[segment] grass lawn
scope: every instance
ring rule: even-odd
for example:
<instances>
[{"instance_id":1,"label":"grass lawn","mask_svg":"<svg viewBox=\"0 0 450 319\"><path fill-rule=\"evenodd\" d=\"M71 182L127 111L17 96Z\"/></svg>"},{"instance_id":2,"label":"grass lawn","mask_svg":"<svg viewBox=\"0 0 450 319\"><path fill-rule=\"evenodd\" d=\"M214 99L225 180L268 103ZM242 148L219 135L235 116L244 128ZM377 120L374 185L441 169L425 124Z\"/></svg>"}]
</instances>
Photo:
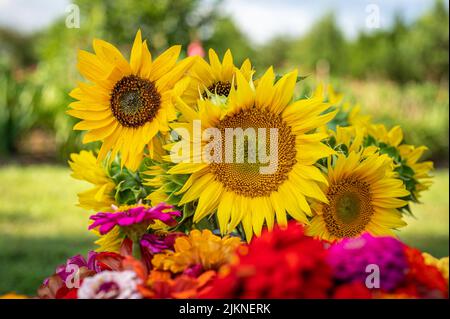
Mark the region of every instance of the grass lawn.
<instances>
[{"instance_id":1,"label":"grass lawn","mask_svg":"<svg viewBox=\"0 0 450 319\"><path fill-rule=\"evenodd\" d=\"M68 168L61 166L35 166L26 167L12 166L0 167L0 294L12 291L32 295L45 277L51 274L57 265L65 261L67 257L79 253L85 254L94 247L92 243L94 236L87 231L89 213L75 206L77 200L76 193L86 188L84 183L70 178ZM399 236L409 244L439 256L449 255L449 204L448 189L449 177L448 170L435 171L435 182L430 191L422 197L424 204L413 207L417 219L407 218L409 225Z\"/></svg>"},{"instance_id":2,"label":"grass lawn","mask_svg":"<svg viewBox=\"0 0 450 319\"><path fill-rule=\"evenodd\" d=\"M30 166L26 167L12 166L0 167L0 294L10 291L15 291L19 293L34 294L44 278L53 272L56 266L65 261L67 257L79 253L85 254L93 246L92 241L94 237L87 230L89 213L76 206L77 200L76 193L86 188L84 183L71 178L69 169L62 166Z\"/></svg>"}]
</instances>

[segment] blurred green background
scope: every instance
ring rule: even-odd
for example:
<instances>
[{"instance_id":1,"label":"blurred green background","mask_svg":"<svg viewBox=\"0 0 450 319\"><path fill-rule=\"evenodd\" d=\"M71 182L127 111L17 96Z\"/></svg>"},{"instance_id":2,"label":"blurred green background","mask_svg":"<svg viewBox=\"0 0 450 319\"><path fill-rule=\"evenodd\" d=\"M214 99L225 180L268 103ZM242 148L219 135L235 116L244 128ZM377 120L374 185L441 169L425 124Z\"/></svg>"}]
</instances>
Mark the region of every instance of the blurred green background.
<instances>
[{"instance_id":1,"label":"blurred green background","mask_svg":"<svg viewBox=\"0 0 450 319\"><path fill-rule=\"evenodd\" d=\"M277 35L263 42L254 41L227 11L221 9L224 1L207 0L101 1L77 0L81 13L80 28L72 29L65 26L66 15L56 19L34 32L28 32L0 23L0 294L11 291L33 294L43 278L53 272L55 266L73 254L85 252L92 247L92 239L86 230L89 213L76 207L76 194L87 186L70 178L66 163L69 153L94 145L81 146L81 134L70 130L75 120L64 113L71 100L67 94L81 78L76 69L77 49L91 50L92 39L96 37L111 41L125 53L129 52L136 31L139 27L149 42L152 52L160 52L172 44L182 44L185 49L193 40L200 40L205 50L212 47L221 54L231 47L237 65L249 56L259 75L271 64L280 73L295 67L308 77L302 84L304 90L312 90L319 81L331 83L351 101L361 104L363 112L388 125L401 124L407 143L428 145L429 150L425 156L436 163L435 183L423 197L423 204L413 207L416 218L407 220L410 225L399 234L407 243L439 256L448 255L449 219L448 175L449 49L449 22L448 3L433 0L415 19L406 19L399 10L390 25L375 30L359 29L352 38L343 32L333 8L325 0L322 12L302 35Z\"/></svg>"}]
</instances>

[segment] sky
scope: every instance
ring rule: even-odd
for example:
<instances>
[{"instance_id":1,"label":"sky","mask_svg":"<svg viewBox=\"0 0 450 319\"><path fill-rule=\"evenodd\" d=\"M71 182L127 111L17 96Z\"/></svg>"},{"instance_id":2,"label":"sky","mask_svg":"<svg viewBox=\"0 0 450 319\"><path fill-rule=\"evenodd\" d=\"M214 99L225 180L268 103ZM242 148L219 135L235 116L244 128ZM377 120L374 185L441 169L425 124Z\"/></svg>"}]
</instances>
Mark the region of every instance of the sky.
<instances>
[{"instance_id":1,"label":"sky","mask_svg":"<svg viewBox=\"0 0 450 319\"><path fill-rule=\"evenodd\" d=\"M242 31L255 43L263 43L278 35L283 34L295 36L305 34L315 21L326 13L331 11L335 13L338 23L346 36L351 39L356 36L360 30L365 29L370 32L375 26L383 28L388 27L392 22L395 14L399 13L408 21L414 20L433 4L434 0L300 0L224 0L223 7L224 12L230 14ZM66 9L71 0L0 0L0 25L5 25L24 32L31 32L44 27L51 23L55 18L66 15ZM373 15L379 12L379 24L374 24ZM367 23L367 19L372 27L368 28Z\"/></svg>"}]
</instances>

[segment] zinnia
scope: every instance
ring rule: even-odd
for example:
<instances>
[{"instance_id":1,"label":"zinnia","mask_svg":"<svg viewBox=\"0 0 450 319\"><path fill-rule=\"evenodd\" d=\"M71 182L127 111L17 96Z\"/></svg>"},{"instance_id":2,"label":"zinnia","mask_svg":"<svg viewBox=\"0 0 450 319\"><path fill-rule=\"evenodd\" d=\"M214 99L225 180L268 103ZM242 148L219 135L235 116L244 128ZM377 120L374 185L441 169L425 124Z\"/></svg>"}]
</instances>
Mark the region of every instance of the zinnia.
<instances>
[{"instance_id":1,"label":"zinnia","mask_svg":"<svg viewBox=\"0 0 450 319\"><path fill-rule=\"evenodd\" d=\"M326 262L326 250L321 242L312 238L304 236L303 227L292 221L287 229L275 228L273 232L265 231L261 237L253 240L249 246L248 254L241 253L239 263L231 268L229 273L224 277L219 277L212 283L210 290L205 290L201 297L206 298L319 298L326 298L332 285L332 277L331 270Z\"/></svg>"},{"instance_id":2,"label":"zinnia","mask_svg":"<svg viewBox=\"0 0 450 319\"><path fill-rule=\"evenodd\" d=\"M332 267L335 278L342 283L356 282L364 284L370 272L367 267L370 265L375 265L379 268L380 280L380 288L387 291L393 290L404 280L406 271L408 267L407 259L404 253L404 245L398 240L392 237L374 237L367 233L357 238L351 239L346 239L334 245L329 249L328 262Z\"/></svg>"},{"instance_id":3,"label":"zinnia","mask_svg":"<svg viewBox=\"0 0 450 319\"><path fill-rule=\"evenodd\" d=\"M158 220L167 225L172 226L176 224L176 220L173 218L181 215L180 211L166 211L173 209L173 206L162 203L154 207L139 206L122 211L114 212L101 212L91 216L90 219L94 221L89 227L90 230L98 227L99 232L103 235L106 234L116 226L124 227L128 227L139 224L144 225L144 232L148 226Z\"/></svg>"},{"instance_id":4,"label":"zinnia","mask_svg":"<svg viewBox=\"0 0 450 319\"><path fill-rule=\"evenodd\" d=\"M127 270L125 271L104 271L92 277L86 278L78 291L78 299L141 299L142 297L138 290L138 286L141 282L136 273L132 271Z\"/></svg>"}]
</instances>

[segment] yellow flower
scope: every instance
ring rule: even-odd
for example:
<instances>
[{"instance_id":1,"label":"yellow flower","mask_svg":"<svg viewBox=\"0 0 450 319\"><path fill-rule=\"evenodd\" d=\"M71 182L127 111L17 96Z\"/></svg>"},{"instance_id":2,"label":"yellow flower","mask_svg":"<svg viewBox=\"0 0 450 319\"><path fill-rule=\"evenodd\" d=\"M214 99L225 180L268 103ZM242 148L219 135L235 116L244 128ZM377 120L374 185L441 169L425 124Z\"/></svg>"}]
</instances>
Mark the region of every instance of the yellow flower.
<instances>
[{"instance_id":1,"label":"yellow flower","mask_svg":"<svg viewBox=\"0 0 450 319\"><path fill-rule=\"evenodd\" d=\"M348 103L343 104L343 109L346 109L348 112L348 124L351 125L366 126L370 124L371 122L371 117L372 116L368 115L361 114L361 107L358 103L357 105L352 105Z\"/></svg>"},{"instance_id":2,"label":"yellow flower","mask_svg":"<svg viewBox=\"0 0 450 319\"><path fill-rule=\"evenodd\" d=\"M231 87L234 82L236 68L233 61L233 57L231 51L227 50L221 63L218 56L214 50L210 48L209 53L209 63L202 59L197 60L189 72L191 79L189 85L183 95L183 101L190 106L196 108L197 104L197 100L201 97L207 98L211 94L223 97L228 97ZM249 59L245 60L240 69L245 78L249 81L253 72Z\"/></svg>"},{"instance_id":3,"label":"yellow flower","mask_svg":"<svg viewBox=\"0 0 450 319\"><path fill-rule=\"evenodd\" d=\"M25 295L15 294L17 293L11 292L0 296L0 299L29 299L29 297Z\"/></svg>"},{"instance_id":4,"label":"yellow flower","mask_svg":"<svg viewBox=\"0 0 450 319\"><path fill-rule=\"evenodd\" d=\"M271 67L256 84L248 81L240 71L236 71L236 80L237 88L233 88L225 105L218 105L206 99L198 99L198 111L194 110L179 98L177 105L182 115L189 123L177 123L177 127L192 131L194 120L201 120L202 129L217 128L221 133L223 143L225 129L252 128L256 131L274 129L278 132L277 145L277 165L273 172L261 172L269 164L256 160L256 155L265 152L255 148L251 153L248 146L243 155L245 160L241 163L234 161L202 161L192 153L188 163L180 162L168 171L172 174L191 174L179 193L183 195L179 206L198 199L198 205L193 218L195 222L216 211L221 233L229 233L242 222L248 242L254 234L260 236L264 221L269 229L273 228L276 214L277 223L283 226L287 224L286 212L300 222L308 223L307 216L312 214L306 198L312 198L326 202L327 200L318 184L327 182L318 168L314 166L317 160L335 152L321 142L328 135L324 133L314 133L316 129L331 120L336 112L328 112L329 104L323 102L322 97L314 96L308 99L292 101L297 75L297 70L285 75L274 84L275 76ZM270 142L267 136L246 140L258 145L266 145L266 156ZM226 145L218 155L224 159ZM237 153L236 143L232 143L233 154ZM204 155L208 156L208 151L203 148Z\"/></svg>"},{"instance_id":5,"label":"yellow flower","mask_svg":"<svg viewBox=\"0 0 450 319\"><path fill-rule=\"evenodd\" d=\"M330 83L327 87L326 97L328 101L327 102L331 104L329 105L335 106L340 105L344 97L342 93L336 92L334 88ZM315 94L319 94L320 93L318 92L323 90L323 86L318 86L317 90L318 90Z\"/></svg>"},{"instance_id":6,"label":"yellow flower","mask_svg":"<svg viewBox=\"0 0 450 319\"><path fill-rule=\"evenodd\" d=\"M170 175L167 174L167 168L162 164L157 164L149 167L143 173L144 177L145 176L143 185L152 187L156 190L149 194L145 199L150 200L152 205L156 205L162 202L169 202L169 195L170 179Z\"/></svg>"},{"instance_id":7,"label":"yellow flower","mask_svg":"<svg viewBox=\"0 0 450 319\"><path fill-rule=\"evenodd\" d=\"M371 124L371 117L366 115L362 115L360 111L360 105L353 105L348 102L343 102L344 98L343 94L335 91L332 85L328 85L327 90L324 90L323 85L319 85L315 90L314 95L319 96L323 96L325 102L329 103L332 107L336 109L338 112L335 118L326 125L322 126L319 130L321 132L331 132L338 126L357 126L364 127Z\"/></svg>"},{"instance_id":8,"label":"yellow flower","mask_svg":"<svg viewBox=\"0 0 450 319\"><path fill-rule=\"evenodd\" d=\"M100 237L100 238L95 241L95 244L99 246L96 250L98 252L111 252L120 253L120 248L122 244L124 237L120 234L120 230L118 226L115 226L111 231L104 235L100 235L100 234L96 229L90 230L95 234Z\"/></svg>"},{"instance_id":9,"label":"yellow flower","mask_svg":"<svg viewBox=\"0 0 450 319\"><path fill-rule=\"evenodd\" d=\"M113 45L101 40L94 40L93 45L95 54L84 51L79 52L78 68L81 74L92 83L82 83L69 94L78 101L69 104L71 108L67 113L82 120L74 126L74 130L87 130L83 142L103 141L98 157L103 160L111 150L111 160L120 152L122 164L133 170L139 166L143 155L145 146L160 132L168 132L168 122L176 118L176 114L172 102L173 96L179 95L187 84L186 80L179 82L195 60L191 57L176 63L182 46L173 46L153 61L147 46L146 41L142 41L141 32L138 30L131 52L130 62L126 61L122 55Z\"/></svg>"},{"instance_id":10,"label":"yellow flower","mask_svg":"<svg viewBox=\"0 0 450 319\"><path fill-rule=\"evenodd\" d=\"M402 158L406 160L406 165L410 167L414 172L414 178L417 182L413 191L415 198L420 198L420 193L425 190L429 189L432 184L432 176L429 174L434 168L433 162L427 161L421 162L420 159L425 151L428 149L426 146L422 146L416 147L412 145L403 144L398 147L399 152Z\"/></svg>"},{"instance_id":11,"label":"yellow flower","mask_svg":"<svg viewBox=\"0 0 450 319\"><path fill-rule=\"evenodd\" d=\"M368 128L368 135L373 136L379 143L381 142L396 148L400 156L402 162L414 172L413 177L416 183L411 191L417 200L420 196L420 192L428 189L432 183L432 177L429 173L433 168L433 162L429 161L420 161L423 154L428 148L425 146L421 146L417 147L413 145L403 144L403 132L400 126L394 126L391 130L387 130L385 126L381 124L371 125Z\"/></svg>"},{"instance_id":12,"label":"yellow flower","mask_svg":"<svg viewBox=\"0 0 450 319\"><path fill-rule=\"evenodd\" d=\"M71 154L69 164L73 172L71 176L76 179L86 181L95 186L92 188L78 194L79 206L88 210L102 211L110 209L111 205L115 204L114 195L115 184L101 164L97 162L95 157L91 151L82 151L78 154L75 153Z\"/></svg>"},{"instance_id":13,"label":"yellow flower","mask_svg":"<svg viewBox=\"0 0 450 319\"><path fill-rule=\"evenodd\" d=\"M327 178L329 186L325 190L328 201L326 204L318 204L315 210L315 214L307 230L307 234L331 241L343 238L357 236L364 232L369 232L377 236L393 235L392 230L407 225L402 219L402 214L396 209L407 205L406 201L399 199L409 194L400 180L393 177L392 162L388 155L371 154L364 156L360 153L350 152L348 156L339 153L332 164L332 158L328 159L328 173Z\"/></svg>"},{"instance_id":14,"label":"yellow flower","mask_svg":"<svg viewBox=\"0 0 450 319\"><path fill-rule=\"evenodd\" d=\"M192 230L188 236L180 237L176 239L174 246L174 252L168 251L165 253L155 255L152 260L152 264L158 269L168 271L175 273L181 272L192 266L201 265L203 270L219 270L221 266L228 264L232 261L235 256L235 252L241 243L239 237L231 237L227 236L223 238L213 235L211 231L207 230Z\"/></svg>"},{"instance_id":15,"label":"yellow flower","mask_svg":"<svg viewBox=\"0 0 450 319\"><path fill-rule=\"evenodd\" d=\"M429 265L436 267L442 274L443 276L447 281L448 283L449 277L449 257L445 257L440 259L438 259L431 255L427 253L422 253L423 256L426 264Z\"/></svg>"},{"instance_id":16,"label":"yellow flower","mask_svg":"<svg viewBox=\"0 0 450 319\"><path fill-rule=\"evenodd\" d=\"M384 124L372 124L367 126L367 133L373 137L379 142L387 144L391 146L398 147L402 143L403 139L403 133L402 129L398 125L394 127L388 131Z\"/></svg>"}]
</instances>

